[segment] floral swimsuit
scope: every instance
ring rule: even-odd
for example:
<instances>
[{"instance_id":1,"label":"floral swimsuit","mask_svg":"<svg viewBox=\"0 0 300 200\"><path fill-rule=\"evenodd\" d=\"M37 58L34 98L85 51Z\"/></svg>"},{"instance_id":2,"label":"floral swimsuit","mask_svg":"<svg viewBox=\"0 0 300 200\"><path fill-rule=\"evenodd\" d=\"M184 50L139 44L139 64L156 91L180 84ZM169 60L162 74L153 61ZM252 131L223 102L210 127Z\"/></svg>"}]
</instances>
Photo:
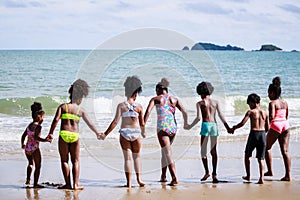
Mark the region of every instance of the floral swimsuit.
<instances>
[{"instance_id":1,"label":"floral swimsuit","mask_svg":"<svg viewBox=\"0 0 300 200\"><path fill-rule=\"evenodd\" d=\"M39 143L35 138L35 130L37 126L34 126L34 127L33 131L30 130L28 125L27 130L27 141L25 149L25 152L27 155L31 155L35 150L39 148Z\"/></svg>"},{"instance_id":2,"label":"floral swimsuit","mask_svg":"<svg viewBox=\"0 0 300 200\"><path fill-rule=\"evenodd\" d=\"M157 130L158 132L162 130L163 131L168 135L171 136L175 135L177 130L177 124L175 118L175 108L170 105L170 103L169 96L165 97L166 96L161 95L164 99L164 105L160 106L157 106Z\"/></svg>"}]
</instances>

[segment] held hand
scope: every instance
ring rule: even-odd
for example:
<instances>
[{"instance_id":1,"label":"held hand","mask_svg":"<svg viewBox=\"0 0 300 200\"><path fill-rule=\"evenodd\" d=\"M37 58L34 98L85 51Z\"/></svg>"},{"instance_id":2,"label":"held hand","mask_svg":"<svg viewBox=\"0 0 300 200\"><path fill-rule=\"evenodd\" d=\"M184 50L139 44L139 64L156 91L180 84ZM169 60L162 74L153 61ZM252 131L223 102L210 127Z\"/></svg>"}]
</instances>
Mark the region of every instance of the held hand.
<instances>
[{"instance_id":1,"label":"held hand","mask_svg":"<svg viewBox=\"0 0 300 200\"><path fill-rule=\"evenodd\" d=\"M146 133L144 132L140 134L143 136L141 137L146 138Z\"/></svg>"},{"instance_id":2,"label":"held hand","mask_svg":"<svg viewBox=\"0 0 300 200\"><path fill-rule=\"evenodd\" d=\"M22 144L21 147L23 149L25 149L26 145L24 144Z\"/></svg>"},{"instance_id":3,"label":"held hand","mask_svg":"<svg viewBox=\"0 0 300 200\"><path fill-rule=\"evenodd\" d=\"M100 140L104 140L106 137L107 136L103 133L97 133L97 139Z\"/></svg>"},{"instance_id":4,"label":"held hand","mask_svg":"<svg viewBox=\"0 0 300 200\"><path fill-rule=\"evenodd\" d=\"M52 143L53 139L53 134L48 134L48 136L46 138L47 142L48 142Z\"/></svg>"},{"instance_id":5,"label":"held hand","mask_svg":"<svg viewBox=\"0 0 300 200\"><path fill-rule=\"evenodd\" d=\"M185 130L190 130L191 128L189 124L185 124L184 127Z\"/></svg>"}]
</instances>

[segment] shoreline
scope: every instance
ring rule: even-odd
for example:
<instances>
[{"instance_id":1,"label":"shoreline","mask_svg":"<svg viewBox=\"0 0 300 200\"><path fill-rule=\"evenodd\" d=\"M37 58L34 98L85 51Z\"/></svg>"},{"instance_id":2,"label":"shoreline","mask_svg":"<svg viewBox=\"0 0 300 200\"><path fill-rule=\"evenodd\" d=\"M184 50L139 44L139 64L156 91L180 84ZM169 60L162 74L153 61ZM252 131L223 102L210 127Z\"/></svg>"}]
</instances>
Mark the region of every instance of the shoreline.
<instances>
[{"instance_id":1,"label":"shoreline","mask_svg":"<svg viewBox=\"0 0 300 200\"><path fill-rule=\"evenodd\" d=\"M269 198L276 199L280 199L288 197L288 199L298 199L300 192L299 188L300 184L300 155L298 150L300 147L300 141L291 141L290 148L292 159L291 182L283 182L279 181L284 174L284 168L282 159L280 153L279 146L274 145L273 150L273 157L274 177L265 177L265 184L262 185L256 184L258 177L258 165L255 158L251 158L251 183L245 183L241 178L245 173L243 158L244 141L218 142L218 152L219 156L218 165L218 178L221 182L213 185L211 177L205 182L201 182L200 179L204 173L202 163L199 157L199 148L196 140L187 150L183 145L178 145L175 140L173 152L185 151L184 155L175 160L177 174L179 182L178 186L171 186L167 185L169 182L163 184L158 182L160 175L160 157L156 157L148 152L156 152L156 146L144 146L144 150L141 154L142 158L142 179L147 185L142 188L139 187L133 174L133 188L130 189L123 187L126 182L123 170L123 159L118 144L108 140L99 144L99 141L86 141L82 141L82 145L80 161L81 165L79 184L85 187L84 191L62 190L58 190L51 186L41 189L24 188L26 172L27 161L22 151L2 153L0 164L1 177L0 184L0 195L6 199L45 199L50 197L54 199L137 199L197 199L201 198L208 199L264 199ZM42 159L42 165L39 183L43 183L47 182L55 184L64 184L57 149L57 142L52 145L50 150L46 150L48 145L41 144ZM209 167L211 171L211 158L209 155ZM89 145L89 152L85 149L84 145ZM178 136L177 141L184 144ZM167 178L170 182L170 177L168 173Z\"/></svg>"}]
</instances>

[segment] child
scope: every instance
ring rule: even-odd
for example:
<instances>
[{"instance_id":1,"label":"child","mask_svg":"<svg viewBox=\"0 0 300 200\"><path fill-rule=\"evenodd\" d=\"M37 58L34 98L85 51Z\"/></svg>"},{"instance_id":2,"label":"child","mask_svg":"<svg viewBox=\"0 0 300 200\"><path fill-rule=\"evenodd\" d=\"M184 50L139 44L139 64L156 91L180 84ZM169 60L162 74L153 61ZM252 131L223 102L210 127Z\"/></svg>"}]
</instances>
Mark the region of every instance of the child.
<instances>
[{"instance_id":1,"label":"child","mask_svg":"<svg viewBox=\"0 0 300 200\"><path fill-rule=\"evenodd\" d=\"M265 156L266 144L266 133L269 128L269 123L268 116L267 112L260 109L260 97L256 94L253 93L248 96L247 103L251 109L246 112L245 116L241 122L233 127L233 131L238 128L242 127L247 121L250 117L250 134L249 134L245 151L245 156L244 160L246 172L246 176L241 177L245 180L250 181L250 157L252 156L252 152L256 147L256 157L258 161L259 166L260 176L258 184L264 184L264 173L263 175L264 167L264 163L263 161Z\"/></svg>"},{"instance_id":2,"label":"child","mask_svg":"<svg viewBox=\"0 0 300 200\"><path fill-rule=\"evenodd\" d=\"M197 115L192 124L187 126L186 129L190 129L200 121L202 116L202 122L200 136L201 134L201 154L202 160L205 170L205 174L201 180L201 181L205 181L210 175L208 167L207 158L207 149L208 137L210 137L211 143L211 150L213 170L212 175L213 183L218 183L217 174L216 175L217 165L217 151L216 147L217 145L218 129L216 121L216 112L218 113L219 117L223 123L228 132L232 131L231 130L228 125L220 109L219 102L211 98L210 96L214 90L214 87L208 82L200 82L197 87L197 92L201 97L203 99L196 104L197 111Z\"/></svg>"},{"instance_id":3,"label":"child","mask_svg":"<svg viewBox=\"0 0 300 200\"><path fill-rule=\"evenodd\" d=\"M78 185L80 164L79 161L80 146L79 139L79 123L81 116L91 130L98 136L99 134L95 126L91 123L87 114L84 109L80 108L81 103L83 98L87 96L89 91L89 85L84 80L78 79L71 86L69 90L70 98L70 102L62 104L58 107L49 132L48 138L52 140L53 138L53 133L60 119L61 119L61 123L60 128L58 145L61 162L61 166L65 181L65 185L58 189L72 189L70 177L70 168L68 162L70 153L71 160L73 167L72 171L73 179L73 190L81 190L85 188Z\"/></svg>"},{"instance_id":4,"label":"child","mask_svg":"<svg viewBox=\"0 0 300 200\"><path fill-rule=\"evenodd\" d=\"M145 116L144 118L146 123L148 119L153 108L156 107L157 115L157 135L161 149L161 177L160 182L167 182L166 176L167 168L168 167L172 179L169 185L173 186L178 184L178 180L176 174L175 162L173 161L172 156L171 146L174 140L175 136L177 132L177 123L175 118L175 114L176 108L181 112L183 117L184 123L184 127L188 126L187 125L187 113L180 100L174 96L170 96L168 92L169 80L166 78L162 78L160 82L156 86L156 96L151 99L145 112Z\"/></svg>"},{"instance_id":5,"label":"child","mask_svg":"<svg viewBox=\"0 0 300 200\"><path fill-rule=\"evenodd\" d=\"M272 160L271 149L274 143L278 140L284 162L285 170L285 176L279 180L284 181L291 181L290 174L291 162L291 158L289 154L289 147L290 131L288 119L288 115L289 111L287 102L281 98L281 82L280 77L274 77L272 82L269 86L268 91L268 96L271 101L269 104L269 114L270 128L266 137L267 142L266 147L266 162L268 171L263 175L268 176L273 176L272 164Z\"/></svg>"},{"instance_id":6,"label":"child","mask_svg":"<svg viewBox=\"0 0 300 200\"><path fill-rule=\"evenodd\" d=\"M42 105L37 102L33 102L35 103L31 105L32 116L33 122L30 123L27 127L22 135L21 140L21 145L22 149L25 149L25 154L28 161L27 172L26 185L30 185L30 179L34 164L35 165L34 178L34 182L33 187L36 188L43 188L43 186L38 184L39 174L40 176L41 162L41 155L39 147L39 142L50 142L50 140L41 138L40 136L42 127L41 126L44 116L44 112L42 109ZM26 145L24 144L26 136L27 136L27 141Z\"/></svg>"},{"instance_id":7,"label":"child","mask_svg":"<svg viewBox=\"0 0 300 200\"><path fill-rule=\"evenodd\" d=\"M120 131L120 137L119 141L123 151L124 161L124 166L125 174L127 181L126 187L131 188L132 184L131 178L132 176L132 158L133 158L137 181L140 187L146 186L145 184L141 179L141 165L140 161L141 135L146 138L145 130L145 126L143 113L143 109L141 105L135 102L138 94L142 92L142 84L140 80L137 76L128 76L124 84L125 90L126 101L122 102L118 104L116 112L115 117L105 132L99 135L98 139L104 139L117 125L121 117L122 120Z\"/></svg>"}]
</instances>

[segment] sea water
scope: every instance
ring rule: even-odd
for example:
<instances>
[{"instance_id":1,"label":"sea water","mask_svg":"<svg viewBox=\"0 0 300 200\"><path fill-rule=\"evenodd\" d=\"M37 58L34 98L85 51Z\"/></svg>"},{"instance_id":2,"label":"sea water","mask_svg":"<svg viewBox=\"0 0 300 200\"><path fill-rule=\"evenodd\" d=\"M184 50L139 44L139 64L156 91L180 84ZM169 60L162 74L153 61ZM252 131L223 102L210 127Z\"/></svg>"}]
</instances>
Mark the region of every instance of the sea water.
<instances>
[{"instance_id":1,"label":"sea water","mask_svg":"<svg viewBox=\"0 0 300 200\"><path fill-rule=\"evenodd\" d=\"M155 85L162 77L166 77L170 80L169 93L181 99L189 114L189 123L193 120L196 114L196 103L200 98L196 92L196 85L202 81L210 81L215 88L212 98L218 99L222 110L230 126L240 122L248 108L246 102L247 94L256 93L261 96L261 107L266 110L268 106L267 89L272 80L276 76L280 76L282 83L282 97L289 103L289 119L291 126L292 140L298 140L300 120L300 52L260 52L238 51L177 51L155 50L135 50L131 51L119 50L6 50L0 50L0 141L19 141L22 134L31 119L30 105L35 101L41 102L46 113L42 135L47 135L52 119L59 104L69 101L68 88L78 78L85 79L90 85L90 94L81 107L87 110L92 120L101 131L105 130L113 118L117 104L125 100L123 84L127 76L137 75L143 82L143 91L137 99L142 105L145 110L149 101L155 94ZM147 126L147 130L155 137L155 110ZM182 120L181 113L177 111L176 116L178 120L179 129L182 130ZM236 135L248 134L249 124L241 131L237 131ZM87 134L81 134L81 137L95 137L87 128ZM117 129L109 136L118 137ZM223 126L219 125L222 134L226 134ZM196 131L186 131L186 134L194 135ZM200 124L195 129L199 132ZM57 136L59 127L55 128Z\"/></svg>"}]
</instances>

